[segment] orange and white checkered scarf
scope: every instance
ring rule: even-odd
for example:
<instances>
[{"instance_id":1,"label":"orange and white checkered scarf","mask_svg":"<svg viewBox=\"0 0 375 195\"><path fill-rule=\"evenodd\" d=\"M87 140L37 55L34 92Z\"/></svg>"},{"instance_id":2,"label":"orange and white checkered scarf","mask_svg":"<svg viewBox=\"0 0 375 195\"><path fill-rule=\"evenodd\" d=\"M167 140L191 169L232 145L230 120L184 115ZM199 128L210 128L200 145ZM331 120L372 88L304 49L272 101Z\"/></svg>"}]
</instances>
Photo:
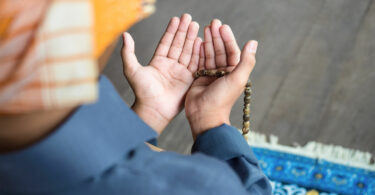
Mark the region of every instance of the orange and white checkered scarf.
<instances>
[{"instance_id":1,"label":"orange and white checkered scarf","mask_svg":"<svg viewBox=\"0 0 375 195\"><path fill-rule=\"evenodd\" d=\"M153 0L146 0L28 0L0 0L0 113L21 113L39 110L45 110L78 105L95 101L97 97L97 83L98 71L97 60L110 43L114 41L120 33L139 20L153 12Z\"/></svg>"}]
</instances>

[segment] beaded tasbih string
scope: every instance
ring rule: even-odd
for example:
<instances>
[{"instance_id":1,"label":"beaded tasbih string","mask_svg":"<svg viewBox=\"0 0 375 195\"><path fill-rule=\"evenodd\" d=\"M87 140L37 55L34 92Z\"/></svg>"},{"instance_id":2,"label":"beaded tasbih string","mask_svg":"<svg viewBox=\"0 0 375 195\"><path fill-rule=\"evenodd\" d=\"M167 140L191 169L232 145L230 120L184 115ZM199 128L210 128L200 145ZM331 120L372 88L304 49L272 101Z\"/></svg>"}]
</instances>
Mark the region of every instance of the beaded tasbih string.
<instances>
[{"instance_id":1,"label":"beaded tasbih string","mask_svg":"<svg viewBox=\"0 0 375 195\"><path fill-rule=\"evenodd\" d=\"M251 81L249 80L246 85L245 88L244 95L244 100L243 117L243 121L242 134L247 141L247 134L250 130L250 112L251 92L252 94L251 85ZM194 78L196 79L202 76L209 77L221 77L226 75L230 73L230 72L222 70L218 70L212 69L214 70L200 70L194 73Z\"/></svg>"}]
</instances>

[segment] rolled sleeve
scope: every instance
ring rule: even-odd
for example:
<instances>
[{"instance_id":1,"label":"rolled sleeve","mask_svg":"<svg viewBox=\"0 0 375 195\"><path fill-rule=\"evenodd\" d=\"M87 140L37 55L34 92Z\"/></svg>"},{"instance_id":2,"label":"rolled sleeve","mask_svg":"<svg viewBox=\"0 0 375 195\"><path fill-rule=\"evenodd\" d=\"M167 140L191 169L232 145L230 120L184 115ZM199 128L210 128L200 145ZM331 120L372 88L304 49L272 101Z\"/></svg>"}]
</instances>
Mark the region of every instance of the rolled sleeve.
<instances>
[{"instance_id":1,"label":"rolled sleeve","mask_svg":"<svg viewBox=\"0 0 375 195\"><path fill-rule=\"evenodd\" d=\"M258 163L257 162L256 158L251 149L237 129L233 127L226 124L224 124L218 127L213 128L198 136L192 148L192 152L200 152L205 154L211 156L218 158L222 160L228 160L240 156L244 156L248 160L254 163Z\"/></svg>"},{"instance_id":2,"label":"rolled sleeve","mask_svg":"<svg viewBox=\"0 0 375 195\"><path fill-rule=\"evenodd\" d=\"M219 127L213 128L198 136L192 148L192 153L199 152L226 162L230 165L233 170L238 176L249 193L254 194L271 194L272 192L268 179L263 173L253 152L243 137L237 129L228 125L224 124Z\"/></svg>"}]
</instances>

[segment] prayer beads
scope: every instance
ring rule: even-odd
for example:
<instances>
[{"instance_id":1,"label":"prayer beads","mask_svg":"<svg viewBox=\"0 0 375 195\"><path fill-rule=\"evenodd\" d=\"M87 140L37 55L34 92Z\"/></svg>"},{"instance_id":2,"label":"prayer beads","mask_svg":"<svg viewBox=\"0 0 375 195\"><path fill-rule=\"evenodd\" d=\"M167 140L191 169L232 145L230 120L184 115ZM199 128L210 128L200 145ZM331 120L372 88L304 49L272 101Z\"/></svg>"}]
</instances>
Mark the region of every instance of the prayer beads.
<instances>
[{"instance_id":1,"label":"prayer beads","mask_svg":"<svg viewBox=\"0 0 375 195\"><path fill-rule=\"evenodd\" d=\"M242 134L247 141L247 134L250 130L250 113L251 93L252 93L251 86L251 81L248 81L245 87L244 94L244 100L243 117L243 121ZM200 70L194 73L194 78L196 79L200 77L221 77L226 75L230 73L230 72L222 70L217 70L214 69L210 70Z\"/></svg>"},{"instance_id":2,"label":"prayer beads","mask_svg":"<svg viewBox=\"0 0 375 195\"><path fill-rule=\"evenodd\" d=\"M199 78L200 76L215 77L221 77L227 75L225 74L229 74L230 73L222 70L217 70L213 69L211 70L200 70L194 73L194 78Z\"/></svg>"}]
</instances>

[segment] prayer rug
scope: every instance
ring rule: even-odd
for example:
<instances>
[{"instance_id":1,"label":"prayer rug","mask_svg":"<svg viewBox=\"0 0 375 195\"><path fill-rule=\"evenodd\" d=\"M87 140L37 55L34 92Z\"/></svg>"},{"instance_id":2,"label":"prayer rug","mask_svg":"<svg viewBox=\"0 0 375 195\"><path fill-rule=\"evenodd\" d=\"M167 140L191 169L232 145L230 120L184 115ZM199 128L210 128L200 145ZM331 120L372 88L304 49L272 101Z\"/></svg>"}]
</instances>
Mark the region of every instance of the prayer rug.
<instances>
[{"instance_id":1,"label":"prayer rug","mask_svg":"<svg viewBox=\"0 0 375 195\"><path fill-rule=\"evenodd\" d=\"M260 166L272 182L273 193L279 195L323 195L344 194L375 195L375 164L371 162L372 158L371 153L344 148L340 146L326 145L314 142L310 142L302 147L297 145L296 147L280 145L276 136L271 135L269 141L266 141L266 136L255 132L251 132L248 141L259 161Z\"/></svg>"}]
</instances>

